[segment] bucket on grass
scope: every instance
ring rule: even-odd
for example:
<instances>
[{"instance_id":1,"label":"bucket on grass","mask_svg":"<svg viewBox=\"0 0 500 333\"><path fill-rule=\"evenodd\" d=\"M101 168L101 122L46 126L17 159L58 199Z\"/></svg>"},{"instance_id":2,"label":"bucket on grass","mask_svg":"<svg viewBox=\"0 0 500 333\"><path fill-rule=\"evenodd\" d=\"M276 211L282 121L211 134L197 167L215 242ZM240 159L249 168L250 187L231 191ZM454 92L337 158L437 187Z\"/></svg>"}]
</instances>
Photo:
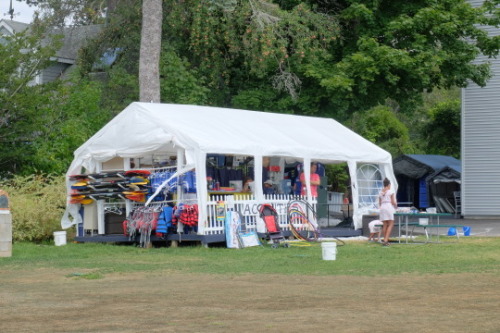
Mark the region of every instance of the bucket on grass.
<instances>
[{"instance_id":1,"label":"bucket on grass","mask_svg":"<svg viewBox=\"0 0 500 333\"><path fill-rule=\"evenodd\" d=\"M66 231L58 231L53 233L55 245L58 246L66 245Z\"/></svg>"},{"instance_id":2,"label":"bucket on grass","mask_svg":"<svg viewBox=\"0 0 500 333\"><path fill-rule=\"evenodd\" d=\"M323 242L321 243L322 251L322 259L325 260L336 260L337 245L336 242Z\"/></svg>"},{"instance_id":3,"label":"bucket on grass","mask_svg":"<svg viewBox=\"0 0 500 333\"><path fill-rule=\"evenodd\" d=\"M463 230L464 236L470 236L471 231L471 227L469 226L463 226Z\"/></svg>"},{"instance_id":4,"label":"bucket on grass","mask_svg":"<svg viewBox=\"0 0 500 333\"><path fill-rule=\"evenodd\" d=\"M455 236L457 232L455 227L450 227L447 234L449 236Z\"/></svg>"}]
</instances>

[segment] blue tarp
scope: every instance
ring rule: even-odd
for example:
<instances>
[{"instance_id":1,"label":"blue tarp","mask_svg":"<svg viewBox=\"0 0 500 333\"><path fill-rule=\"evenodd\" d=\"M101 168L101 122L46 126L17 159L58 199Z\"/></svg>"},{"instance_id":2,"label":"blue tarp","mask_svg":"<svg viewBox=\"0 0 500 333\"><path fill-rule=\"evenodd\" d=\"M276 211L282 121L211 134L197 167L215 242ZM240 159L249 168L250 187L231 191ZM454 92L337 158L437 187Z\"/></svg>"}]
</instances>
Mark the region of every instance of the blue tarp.
<instances>
[{"instance_id":1,"label":"blue tarp","mask_svg":"<svg viewBox=\"0 0 500 333\"><path fill-rule=\"evenodd\" d=\"M435 171L448 167L460 173L461 173L461 161L451 156L435 155L415 155L412 154L408 155L404 155L421 163L431 168Z\"/></svg>"},{"instance_id":2,"label":"blue tarp","mask_svg":"<svg viewBox=\"0 0 500 333\"><path fill-rule=\"evenodd\" d=\"M436 172L444 168L449 168L455 171L459 174L461 173L461 161L451 156L407 154L406 155L402 155L393 160L393 165L394 171L396 175L403 175L410 178L418 179Z\"/></svg>"}]
</instances>

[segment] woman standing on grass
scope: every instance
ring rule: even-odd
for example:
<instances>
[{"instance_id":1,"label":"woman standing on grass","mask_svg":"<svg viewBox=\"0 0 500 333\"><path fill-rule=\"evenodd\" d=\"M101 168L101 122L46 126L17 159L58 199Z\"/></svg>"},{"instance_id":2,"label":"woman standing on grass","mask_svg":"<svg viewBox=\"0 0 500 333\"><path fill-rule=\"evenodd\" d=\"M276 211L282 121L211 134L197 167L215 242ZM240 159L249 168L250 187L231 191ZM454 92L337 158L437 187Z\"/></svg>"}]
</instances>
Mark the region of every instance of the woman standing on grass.
<instances>
[{"instance_id":1,"label":"woman standing on grass","mask_svg":"<svg viewBox=\"0 0 500 333\"><path fill-rule=\"evenodd\" d=\"M384 238L383 246L389 246L389 238L393 228L394 224L394 214L397 208L397 204L394 191L391 188L391 183L386 177L383 181L384 188L381 191L379 195L379 204L380 214L379 218L383 223L382 233Z\"/></svg>"}]
</instances>

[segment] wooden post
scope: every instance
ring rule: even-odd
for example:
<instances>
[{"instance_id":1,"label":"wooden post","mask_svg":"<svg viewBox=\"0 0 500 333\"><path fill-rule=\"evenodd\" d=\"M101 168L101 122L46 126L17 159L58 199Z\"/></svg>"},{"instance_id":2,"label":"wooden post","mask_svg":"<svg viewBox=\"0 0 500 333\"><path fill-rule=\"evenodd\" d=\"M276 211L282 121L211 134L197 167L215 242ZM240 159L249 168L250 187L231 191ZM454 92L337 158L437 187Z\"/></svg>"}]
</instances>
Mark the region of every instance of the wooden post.
<instances>
[{"instance_id":1,"label":"wooden post","mask_svg":"<svg viewBox=\"0 0 500 333\"><path fill-rule=\"evenodd\" d=\"M10 206L8 194L4 191L0 189L0 257L12 257L12 216L10 210Z\"/></svg>"}]
</instances>

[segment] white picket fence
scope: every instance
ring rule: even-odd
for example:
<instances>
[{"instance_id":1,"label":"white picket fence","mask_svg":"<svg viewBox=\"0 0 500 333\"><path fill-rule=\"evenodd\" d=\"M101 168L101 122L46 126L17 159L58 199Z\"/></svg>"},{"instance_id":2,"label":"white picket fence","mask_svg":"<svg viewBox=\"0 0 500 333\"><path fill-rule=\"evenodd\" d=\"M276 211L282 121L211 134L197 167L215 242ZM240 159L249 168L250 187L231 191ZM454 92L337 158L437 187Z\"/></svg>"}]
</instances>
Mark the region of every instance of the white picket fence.
<instances>
[{"instance_id":1,"label":"white picket fence","mask_svg":"<svg viewBox=\"0 0 500 333\"><path fill-rule=\"evenodd\" d=\"M205 235L224 234L224 219L217 219L217 203L221 201L225 201L224 211L224 215L229 208L240 213L242 221L242 228L247 231L256 231L257 227L257 219L259 219L259 208L261 204L271 204L278 213L279 224L282 230L289 230L287 211L287 207L290 200L306 200L305 198L293 195L277 194L265 195L265 200L262 202L257 202L253 195L246 195L230 196L226 195L220 196L212 196L210 201L207 202L207 222L205 226ZM316 210L316 201L313 201L313 209Z\"/></svg>"}]
</instances>

